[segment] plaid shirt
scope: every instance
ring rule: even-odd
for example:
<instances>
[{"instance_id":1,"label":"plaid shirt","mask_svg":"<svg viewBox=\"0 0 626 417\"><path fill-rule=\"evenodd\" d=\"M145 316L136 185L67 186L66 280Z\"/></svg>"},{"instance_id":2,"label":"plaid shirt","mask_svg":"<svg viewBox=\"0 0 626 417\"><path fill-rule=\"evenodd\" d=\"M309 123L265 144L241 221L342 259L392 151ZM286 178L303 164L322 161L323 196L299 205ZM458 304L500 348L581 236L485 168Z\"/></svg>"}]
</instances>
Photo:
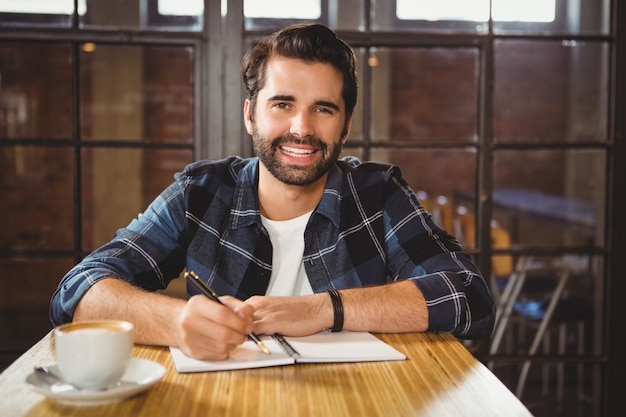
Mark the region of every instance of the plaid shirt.
<instances>
[{"instance_id":1,"label":"plaid shirt","mask_svg":"<svg viewBox=\"0 0 626 417\"><path fill-rule=\"evenodd\" d=\"M322 199L308 221L304 236L305 242L303 261L313 292L382 284L393 281L409 279L417 285L425 297L429 313L429 331L450 332L459 337L477 338L490 336L494 321L495 306L484 279L468 255L462 252L458 241L435 224L402 177L398 167L379 163L361 163L352 157L337 162L330 171ZM265 294L272 271L272 247L268 234L261 221L257 195L258 159L233 157L225 160L195 162L175 176L175 181L141 214L125 228L118 231L112 241L90 254L62 279L51 303L51 318L54 324L70 321L79 299L97 280L114 275L148 290L163 289L186 268L200 274L219 294L228 294L244 300L253 295Z\"/></svg>"}]
</instances>

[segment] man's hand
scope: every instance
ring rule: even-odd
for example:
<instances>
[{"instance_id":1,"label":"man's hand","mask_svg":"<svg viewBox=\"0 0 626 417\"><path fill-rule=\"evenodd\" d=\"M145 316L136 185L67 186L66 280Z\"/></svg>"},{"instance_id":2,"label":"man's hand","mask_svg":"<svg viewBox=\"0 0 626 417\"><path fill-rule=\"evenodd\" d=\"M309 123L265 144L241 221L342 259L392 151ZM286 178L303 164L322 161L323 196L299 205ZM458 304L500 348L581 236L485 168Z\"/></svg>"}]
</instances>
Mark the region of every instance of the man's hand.
<instances>
[{"instance_id":1,"label":"man's hand","mask_svg":"<svg viewBox=\"0 0 626 417\"><path fill-rule=\"evenodd\" d=\"M254 309L254 333L269 334L278 333L290 336L303 336L315 333L332 326L333 320L333 313L330 297L325 293L304 296L254 296L244 301Z\"/></svg>"},{"instance_id":2,"label":"man's hand","mask_svg":"<svg viewBox=\"0 0 626 417\"><path fill-rule=\"evenodd\" d=\"M176 337L180 349L188 355L198 359L211 360L223 360L228 358L231 351L246 340L247 336L253 329L253 307L233 297L228 296L220 297L223 306L199 294L189 299L179 316Z\"/></svg>"}]
</instances>

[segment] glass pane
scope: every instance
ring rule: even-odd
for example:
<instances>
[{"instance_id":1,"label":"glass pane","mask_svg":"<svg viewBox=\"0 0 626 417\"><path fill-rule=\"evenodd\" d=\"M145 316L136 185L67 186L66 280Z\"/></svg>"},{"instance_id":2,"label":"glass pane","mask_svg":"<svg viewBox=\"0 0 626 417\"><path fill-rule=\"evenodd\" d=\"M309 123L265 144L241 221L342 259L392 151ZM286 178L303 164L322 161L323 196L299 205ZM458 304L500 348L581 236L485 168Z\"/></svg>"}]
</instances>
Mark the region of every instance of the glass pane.
<instances>
[{"instance_id":1,"label":"glass pane","mask_svg":"<svg viewBox=\"0 0 626 417\"><path fill-rule=\"evenodd\" d=\"M300 0L296 2L291 0L244 0L245 30L278 30L288 25L301 22L305 23L318 22L326 25L335 30L342 30L365 31L365 2L361 0L344 0L340 1L318 0Z\"/></svg>"},{"instance_id":2,"label":"glass pane","mask_svg":"<svg viewBox=\"0 0 626 417\"><path fill-rule=\"evenodd\" d=\"M372 115L372 137L377 140L423 142L446 142L464 140L474 142L477 138L478 68L478 50L469 48L382 48L373 50L368 62L372 69Z\"/></svg>"},{"instance_id":3,"label":"glass pane","mask_svg":"<svg viewBox=\"0 0 626 417\"><path fill-rule=\"evenodd\" d=\"M71 48L66 44L30 42L0 42L0 74L1 78L0 101L0 138L41 138L50 139L71 138L72 126L72 77L71 73L72 63Z\"/></svg>"},{"instance_id":4,"label":"glass pane","mask_svg":"<svg viewBox=\"0 0 626 417\"><path fill-rule=\"evenodd\" d=\"M608 34L610 29L610 0L535 0L522 2L515 0L493 0L493 15L494 23L493 27L495 33L506 34L518 33L523 34L531 33L546 34L586 34L591 35Z\"/></svg>"},{"instance_id":5,"label":"glass pane","mask_svg":"<svg viewBox=\"0 0 626 417\"><path fill-rule=\"evenodd\" d=\"M99 44L84 44L81 54L81 133L84 139L186 143L192 143L193 105L193 49L185 47L153 47L115 46Z\"/></svg>"},{"instance_id":6,"label":"glass pane","mask_svg":"<svg viewBox=\"0 0 626 417\"><path fill-rule=\"evenodd\" d=\"M292 0L244 0L244 16L252 18L271 18L294 19L304 19L311 20L318 19L321 15L321 0L300 0L296 2Z\"/></svg>"},{"instance_id":7,"label":"glass pane","mask_svg":"<svg viewBox=\"0 0 626 417\"><path fill-rule=\"evenodd\" d=\"M394 1L382 0L372 0L372 25L375 30L404 30L428 32L449 32L484 33L488 32L489 8L489 0L447 0L443 1L417 0L398 0Z\"/></svg>"},{"instance_id":8,"label":"glass pane","mask_svg":"<svg viewBox=\"0 0 626 417\"><path fill-rule=\"evenodd\" d=\"M531 0L523 2L512 0L492 0L492 13L494 33L587 34L608 34L610 27L610 0L603 0L597 2L593 0ZM373 3L373 27L377 30L402 30L488 33L488 21L490 17L488 0L451 0L441 1L419 0L400 0L392 1L378 0Z\"/></svg>"},{"instance_id":9,"label":"glass pane","mask_svg":"<svg viewBox=\"0 0 626 417\"><path fill-rule=\"evenodd\" d=\"M494 177L493 218L495 222L510 231L512 244L517 247L578 246L604 245L604 217L606 178L606 156L603 150L539 150L527 151L513 150L511 151L497 151L494 156Z\"/></svg>"},{"instance_id":10,"label":"glass pane","mask_svg":"<svg viewBox=\"0 0 626 417\"><path fill-rule=\"evenodd\" d=\"M69 27L71 24L71 16L74 10L74 0L56 0L52 1L32 0L3 0L0 4L0 27L15 27L24 26L33 27L37 26L42 27Z\"/></svg>"},{"instance_id":11,"label":"glass pane","mask_svg":"<svg viewBox=\"0 0 626 417\"><path fill-rule=\"evenodd\" d=\"M396 16L401 19L406 19L436 21L446 20L449 21L454 20L484 22L489 19L489 0L441 0L437 1L425 0L396 0Z\"/></svg>"},{"instance_id":12,"label":"glass pane","mask_svg":"<svg viewBox=\"0 0 626 417\"><path fill-rule=\"evenodd\" d=\"M0 259L0 312L0 351L24 351L51 330L51 325L48 314L51 297L63 275L71 268L73 263L73 259L38 259L15 258L11 259Z\"/></svg>"},{"instance_id":13,"label":"glass pane","mask_svg":"<svg viewBox=\"0 0 626 417\"><path fill-rule=\"evenodd\" d=\"M0 151L0 212L0 231L0 249L73 249L73 149L68 147L10 146L1 146Z\"/></svg>"},{"instance_id":14,"label":"glass pane","mask_svg":"<svg viewBox=\"0 0 626 417\"><path fill-rule=\"evenodd\" d=\"M141 29L168 29L198 31L202 30L204 0L187 0L183 1L167 0L79 0L79 5L83 3L85 12L79 15L79 27L84 28L101 28L115 30L120 28Z\"/></svg>"},{"instance_id":15,"label":"glass pane","mask_svg":"<svg viewBox=\"0 0 626 417\"><path fill-rule=\"evenodd\" d=\"M608 111L609 60L610 54L608 45L600 42L499 40L495 45L494 126L495 141L513 143L536 142L544 143L594 141L601 142L607 140Z\"/></svg>"},{"instance_id":16,"label":"glass pane","mask_svg":"<svg viewBox=\"0 0 626 417\"><path fill-rule=\"evenodd\" d=\"M43 14L72 14L74 7L73 0L57 0L53 1L31 0L4 0L0 5L0 12L22 13Z\"/></svg>"},{"instance_id":17,"label":"glass pane","mask_svg":"<svg viewBox=\"0 0 626 417\"><path fill-rule=\"evenodd\" d=\"M454 213L458 208L456 196L464 190L475 190L476 154L474 149L400 149L374 148L371 154L371 160L391 163L399 166L405 179L418 196L428 211L432 213L438 223L448 232L461 238L459 229L455 224Z\"/></svg>"},{"instance_id":18,"label":"glass pane","mask_svg":"<svg viewBox=\"0 0 626 417\"><path fill-rule=\"evenodd\" d=\"M289 0L244 0L244 25L246 30L277 30L291 24L302 22L310 23L315 22L323 23L328 25L328 18L327 13L322 13L322 4L321 0L300 0L296 2Z\"/></svg>"},{"instance_id":19,"label":"glass pane","mask_svg":"<svg viewBox=\"0 0 626 417\"><path fill-rule=\"evenodd\" d=\"M343 30L364 31L366 30L365 21L365 4L368 2L361 0L343 0L339 1L328 1L329 14L328 25L335 30Z\"/></svg>"},{"instance_id":20,"label":"glass pane","mask_svg":"<svg viewBox=\"0 0 626 417\"><path fill-rule=\"evenodd\" d=\"M158 0L158 14L166 16L201 16L204 8L204 0L187 0L183 1L177 0Z\"/></svg>"},{"instance_id":21,"label":"glass pane","mask_svg":"<svg viewBox=\"0 0 626 417\"><path fill-rule=\"evenodd\" d=\"M594 0L531 0L522 2L515 0L492 0L492 13L494 33L585 34L608 34L610 29L610 0L602 0L598 2ZM372 5L373 15L372 21L374 30L409 30L426 32L431 31L481 33L488 33L488 21L490 17L489 8L490 0L442 0L438 1L422 0L398 0L394 1L374 0Z\"/></svg>"},{"instance_id":22,"label":"glass pane","mask_svg":"<svg viewBox=\"0 0 626 417\"><path fill-rule=\"evenodd\" d=\"M435 21L462 21L485 22L489 19L490 0L441 0L437 1L425 0L396 0L396 15L399 19L410 20ZM541 22L554 22L556 6L555 0L528 0L522 3L516 0L494 0L492 10L493 20L498 21Z\"/></svg>"},{"instance_id":23,"label":"glass pane","mask_svg":"<svg viewBox=\"0 0 626 417\"><path fill-rule=\"evenodd\" d=\"M157 195L173 182L174 173L182 170L192 159L192 150L151 150L129 149L108 149L94 148L83 150L82 157L83 170L82 187L83 209L83 238L84 250L89 251L109 241L117 229L125 226L148 206Z\"/></svg>"},{"instance_id":24,"label":"glass pane","mask_svg":"<svg viewBox=\"0 0 626 417\"><path fill-rule=\"evenodd\" d=\"M492 0L492 17L494 21L501 22L511 21L532 23L537 22L554 22L556 17L556 0L527 0L523 2L516 0Z\"/></svg>"}]
</instances>

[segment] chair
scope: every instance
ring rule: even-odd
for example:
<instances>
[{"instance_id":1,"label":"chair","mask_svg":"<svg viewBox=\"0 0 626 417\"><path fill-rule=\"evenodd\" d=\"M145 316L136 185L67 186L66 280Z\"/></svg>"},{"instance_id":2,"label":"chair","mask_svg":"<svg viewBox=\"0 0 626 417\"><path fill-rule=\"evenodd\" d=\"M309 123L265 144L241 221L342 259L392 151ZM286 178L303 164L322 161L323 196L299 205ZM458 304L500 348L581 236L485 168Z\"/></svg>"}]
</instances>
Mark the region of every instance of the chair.
<instances>
[{"instance_id":1,"label":"chair","mask_svg":"<svg viewBox=\"0 0 626 417\"><path fill-rule=\"evenodd\" d=\"M527 353L531 356L536 355L543 342L544 350L549 349L549 331L551 327L557 327L558 331L557 353L563 354L567 337L566 326L573 322L577 327L577 352L581 354L584 341L584 323L589 320L592 314L591 308L583 300L566 298L567 283L572 276L583 273L587 270L587 260L578 256L566 256L549 261L530 256L519 256L515 261L512 255L498 254L492 256L492 272L490 278L490 286L498 307L495 326L489 349L489 355L495 355L500 348L505 334L512 320L516 320L527 327L536 329ZM476 227L475 215L464 206L458 206L455 211L453 226L454 233L465 247L475 245ZM512 239L510 232L493 220L491 226L492 249L511 249ZM527 382L532 360L526 360L522 365L515 391L516 395L521 399ZM557 400L563 400L564 371L561 363L557 371ZM582 396L582 365L579 365L579 395ZM544 365L544 383L549 380ZM493 361L488 366L493 367Z\"/></svg>"},{"instance_id":2,"label":"chair","mask_svg":"<svg viewBox=\"0 0 626 417\"><path fill-rule=\"evenodd\" d=\"M568 323L577 324L578 341L577 352L582 353L584 340L584 323L590 320L593 313L591 308L585 300L567 297L567 285L572 277L587 270L584 259L568 256L549 261L541 261L529 256L520 256L517 261L514 269L506 282L499 301L499 310L489 351L490 355L494 355L498 352L505 332L511 320L516 319L519 324L536 329L527 353L530 357L536 355L543 342L545 351L550 347L547 343L551 327L558 327L558 354L563 354L567 335L565 331ZM515 390L516 397L522 398L532 362L529 358L523 362ZM560 363L557 378L557 400L563 400L564 368ZM582 365L579 366L579 394L581 397Z\"/></svg>"}]
</instances>

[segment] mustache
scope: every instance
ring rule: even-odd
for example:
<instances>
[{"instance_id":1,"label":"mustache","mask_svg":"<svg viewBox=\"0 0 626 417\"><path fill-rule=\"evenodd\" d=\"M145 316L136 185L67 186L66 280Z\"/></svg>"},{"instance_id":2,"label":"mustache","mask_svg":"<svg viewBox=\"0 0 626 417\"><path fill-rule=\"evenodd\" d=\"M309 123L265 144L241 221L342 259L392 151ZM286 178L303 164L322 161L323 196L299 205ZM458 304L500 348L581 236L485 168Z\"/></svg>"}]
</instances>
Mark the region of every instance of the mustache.
<instances>
[{"instance_id":1,"label":"mustache","mask_svg":"<svg viewBox=\"0 0 626 417\"><path fill-rule=\"evenodd\" d=\"M319 150L324 150L329 146L319 139L313 136L299 137L289 134L285 134L275 138L272 142L272 147L277 148L284 144L294 144L310 146L315 148Z\"/></svg>"}]
</instances>

